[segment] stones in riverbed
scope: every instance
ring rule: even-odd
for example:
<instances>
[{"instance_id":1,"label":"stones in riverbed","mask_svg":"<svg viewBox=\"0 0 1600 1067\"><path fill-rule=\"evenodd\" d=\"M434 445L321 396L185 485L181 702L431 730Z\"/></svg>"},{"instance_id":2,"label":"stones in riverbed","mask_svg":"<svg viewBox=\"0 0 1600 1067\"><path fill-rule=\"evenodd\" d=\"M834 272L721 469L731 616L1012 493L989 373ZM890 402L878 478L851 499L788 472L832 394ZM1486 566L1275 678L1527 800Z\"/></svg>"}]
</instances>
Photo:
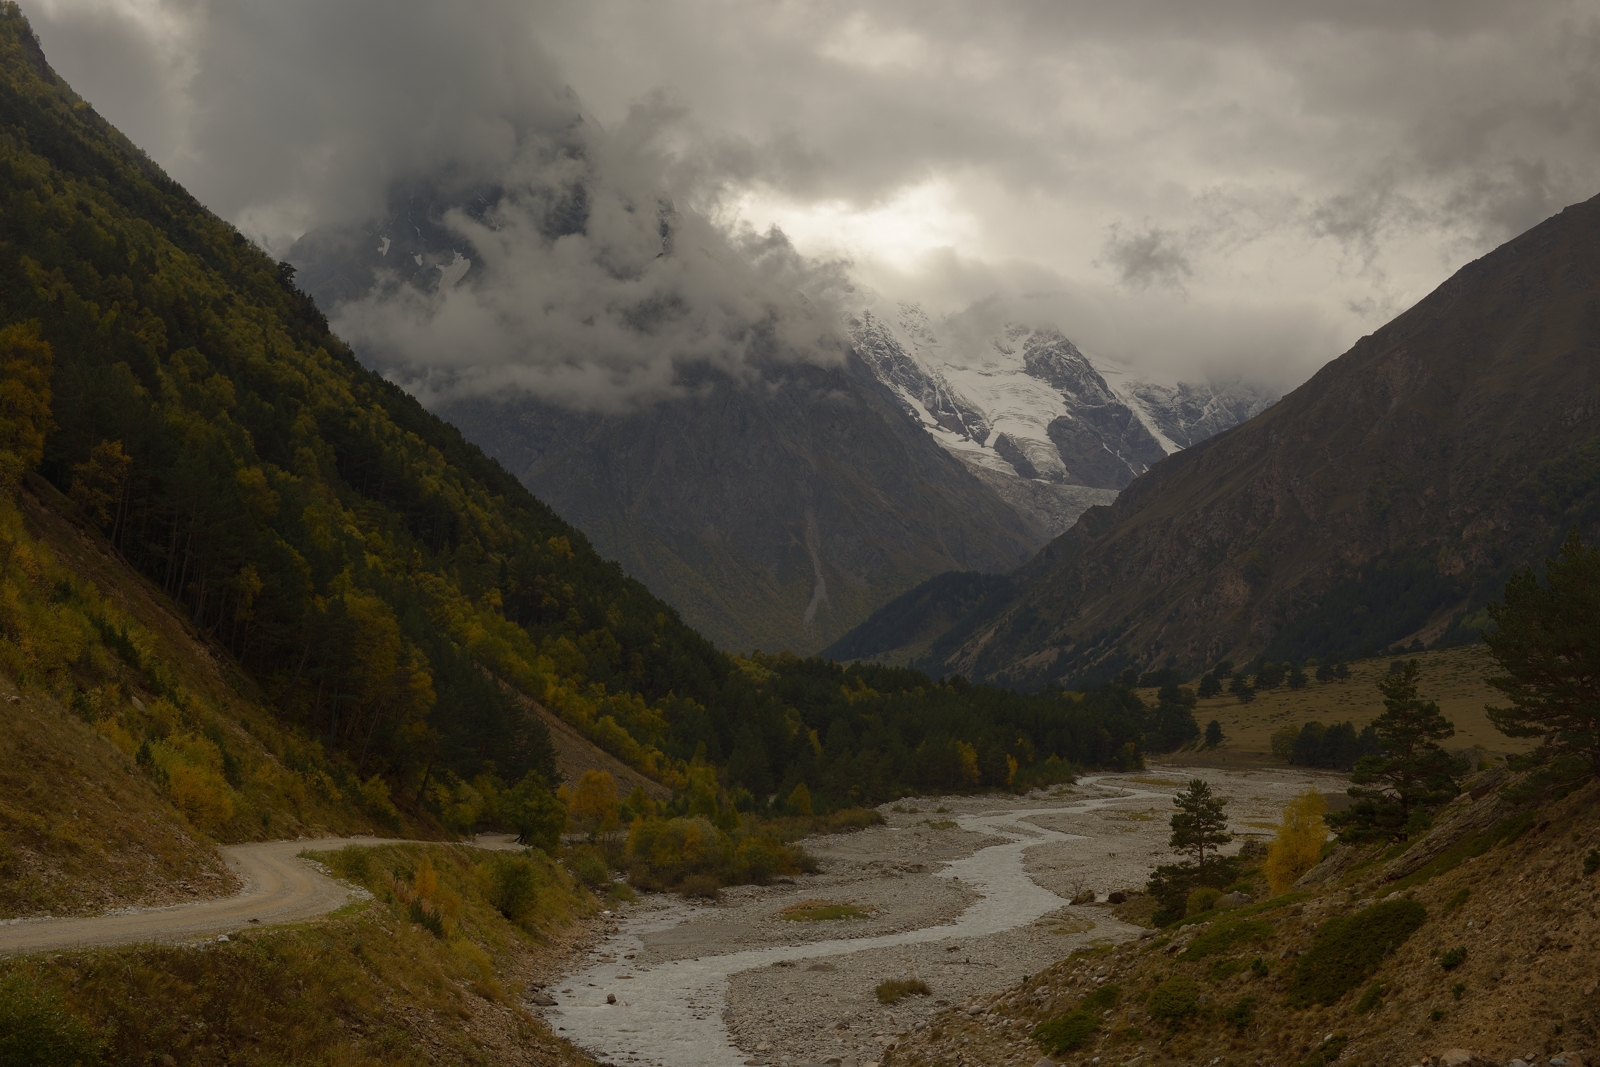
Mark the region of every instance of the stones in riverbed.
<instances>
[{"instance_id":1,"label":"stones in riverbed","mask_svg":"<svg viewBox=\"0 0 1600 1067\"><path fill-rule=\"evenodd\" d=\"M557 1001L545 992L536 992L527 998L527 1002L533 1006L542 1007L552 1007L557 1005Z\"/></svg>"},{"instance_id":2,"label":"stones in riverbed","mask_svg":"<svg viewBox=\"0 0 1600 1067\"><path fill-rule=\"evenodd\" d=\"M607 994L606 999L606 1003L609 1005L613 1005L617 1003L617 999L615 994Z\"/></svg>"}]
</instances>

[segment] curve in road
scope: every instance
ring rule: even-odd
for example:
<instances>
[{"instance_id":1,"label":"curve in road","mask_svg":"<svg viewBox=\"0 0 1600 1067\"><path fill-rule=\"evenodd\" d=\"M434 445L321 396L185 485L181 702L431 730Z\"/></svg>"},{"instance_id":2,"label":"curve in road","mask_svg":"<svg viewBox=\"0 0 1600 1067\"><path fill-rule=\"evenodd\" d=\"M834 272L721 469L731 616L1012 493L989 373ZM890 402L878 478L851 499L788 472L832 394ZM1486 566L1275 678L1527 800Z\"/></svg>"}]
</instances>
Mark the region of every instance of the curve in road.
<instances>
[{"instance_id":1,"label":"curve in road","mask_svg":"<svg viewBox=\"0 0 1600 1067\"><path fill-rule=\"evenodd\" d=\"M407 843L398 839L355 837L252 843L224 847L219 851L245 884L243 890L230 897L153 909L142 909L85 918L23 919L0 923L0 953L13 954L159 941L188 941L236 931L247 926L286 923L316 918L339 908L357 894L347 885L327 876L298 855L305 850L335 850L348 845Z\"/></svg>"}]
</instances>

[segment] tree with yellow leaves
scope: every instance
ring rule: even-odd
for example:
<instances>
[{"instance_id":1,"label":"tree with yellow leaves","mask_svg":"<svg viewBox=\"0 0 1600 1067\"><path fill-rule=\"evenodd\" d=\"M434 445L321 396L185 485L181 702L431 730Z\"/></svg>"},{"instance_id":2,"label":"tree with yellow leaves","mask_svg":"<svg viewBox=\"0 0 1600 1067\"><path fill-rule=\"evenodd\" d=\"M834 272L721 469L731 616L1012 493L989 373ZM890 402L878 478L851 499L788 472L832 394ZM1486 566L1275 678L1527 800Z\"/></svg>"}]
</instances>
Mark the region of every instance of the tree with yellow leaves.
<instances>
[{"instance_id":1,"label":"tree with yellow leaves","mask_svg":"<svg viewBox=\"0 0 1600 1067\"><path fill-rule=\"evenodd\" d=\"M1289 803L1284 810L1275 838L1269 845L1265 868L1271 891L1275 895L1287 892L1302 875L1317 863L1329 832L1323 818L1327 805L1324 795L1315 789L1309 789Z\"/></svg>"},{"instance_id":2,"label":"tree with yellow leaves","mask_svg":"<svg viewBox=\"0 0 1600 1067\"><path fill-rule=\"evenodd\" d=\"M606 771L591 769L584 773L568 799L568 821L573 830L587 834L592 843L600 833L617 829L619 825L617 788L614 780Z\"/></svg>"},{"instance_id":3,"label":"tree with yellow leaves","mask_svg":"<svg viewBox=\"0 0 1600 1067\"><path fill-rule=\"evenodd\" d=\"M41 338L39 322L29 321L0 329L0 488L8 489L17 485L23 473L37 465L42 457L45 438L52 429L51 408L52 393L50 384L53 356L51 346Z\"/></svg>"}]
</instances>

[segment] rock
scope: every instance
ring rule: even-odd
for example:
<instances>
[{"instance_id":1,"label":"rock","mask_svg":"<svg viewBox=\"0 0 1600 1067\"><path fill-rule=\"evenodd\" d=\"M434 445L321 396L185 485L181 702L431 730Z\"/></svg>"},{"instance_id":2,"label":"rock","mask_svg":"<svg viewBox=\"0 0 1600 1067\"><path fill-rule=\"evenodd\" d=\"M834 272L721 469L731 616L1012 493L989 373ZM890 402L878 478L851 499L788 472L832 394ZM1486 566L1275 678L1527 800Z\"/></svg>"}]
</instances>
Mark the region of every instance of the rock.
<instances>
[{"instance_id":1,"label":"rock","mask_svg":"<svg viewBox=\"0 0 1600 1067\"><path fill-rule=\"evenodd\" d=\"M1048 1057L1044 1057L1035 1064L1034 1067L1055 1067L1054 1061Z\"/></svg>"},{"instance_id":2,"label":"rock","mask_svg":"<svg viewBox=\"0 0 1600 1067\"><path fill-rule=\"evenodd\" d=\"M770 1050L770 1043L766 1041L761 1041L756 1045L755 1050L757 1052L766 1052Z\"/></svg>"},{"instance_id":3,"label":"rock","mask_svg":"<svg viewBox=\"0 0 1600 1067\"><path fill-rule=\"evenodd\" d=\"M1529 1067L1526 1061L1520 1058L1514 1058L1509 1062L1508 1067Z\"/></svg>"},{"instance_id":4,"label":"rock","mask_svg":"<svg viewBox=\"0 0 1600 1067\"><path fill-rule=\"evenodd\" d=\"M616 1004L617 1000L615 994L607 994L606 1001L607 1004Z\"/></svg>"},{"instance_id":5,"label":"rock","mask_svg":"<svg viewBox=\"0 0 1600 1067\"><path fill-rule=\"evenodd\" d=\"M1219 909L1225 909L1243 906L1252 903L1253 898L1248 894L1236 891L1224 895L1217 900L1214 906Z\"/></svg>"},{"instance_id":6,"label":"rock","mask_svg":"<svg viewBox=\"0 0 1600 1067\"><path fill-rule=\"evenodd\" d=\"M1113 891L1108 896L1107 903L1114 905L1121 904L1125 902L1127 898L1127 894L1122 891Z\"/></svg>"},{"instance_id":7,"label":"rock","mask_svg":"<svg viewBox=\"0 0 1600 1067\"><path fill-rule=\"evenodd\" d=\"M1439 1057L1438 1062L1443 1067L1467 1067L1474 1059L1473 1053L1468 1050L1458 1048L1448 1050Z\"/></svg>"},{"instance_id":8,"label":"rock","mask_svg":"<svg viewBox=\"0 0 1600 1067\"><path fill-rule=\"evenodd\" d=\"M557 1001L545 992L537 992L528 997L528 1003L538 1007L552 1007L557 1005Z\"/></svg>"},{"instance_id":9,"label":"rock","mask_svg":"<svg viewBox=\"0 0 1600 1067\"><path fill-rule=\"evenodd\" d=\"M222 943L228 943L230 940L229 936L225 934L219 935L216 939L217 942Z\"/></svg>"}]
</instances>

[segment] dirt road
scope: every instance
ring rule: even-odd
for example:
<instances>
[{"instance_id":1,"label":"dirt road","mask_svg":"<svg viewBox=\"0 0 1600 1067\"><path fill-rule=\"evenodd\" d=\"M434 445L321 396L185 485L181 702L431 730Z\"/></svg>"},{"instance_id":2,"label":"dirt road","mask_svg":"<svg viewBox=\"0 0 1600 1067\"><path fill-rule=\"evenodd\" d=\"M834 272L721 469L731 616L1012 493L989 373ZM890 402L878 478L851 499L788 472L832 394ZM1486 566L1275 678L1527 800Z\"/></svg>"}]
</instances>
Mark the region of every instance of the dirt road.
<instances>
[{"instance_id":1,"label":"dirt road","mask_svg":"<svg viewBox=\"0 0 1600 1067\"><path fill-rule=\"evenodd\" d=\"M364 837L267 842L224 847L219 851L245 884L241 893L220 899L153 909L142 909L86 918L17 920L0 923L0 954L23 953L157 941L182 941L225 934L251 926L300 921L321 916L345 904L353 894L349 888L319 872L297 854L306 850L334 850L351 844L370 845L394 843L387 839Z\"/></svg>"}]
</instances>

